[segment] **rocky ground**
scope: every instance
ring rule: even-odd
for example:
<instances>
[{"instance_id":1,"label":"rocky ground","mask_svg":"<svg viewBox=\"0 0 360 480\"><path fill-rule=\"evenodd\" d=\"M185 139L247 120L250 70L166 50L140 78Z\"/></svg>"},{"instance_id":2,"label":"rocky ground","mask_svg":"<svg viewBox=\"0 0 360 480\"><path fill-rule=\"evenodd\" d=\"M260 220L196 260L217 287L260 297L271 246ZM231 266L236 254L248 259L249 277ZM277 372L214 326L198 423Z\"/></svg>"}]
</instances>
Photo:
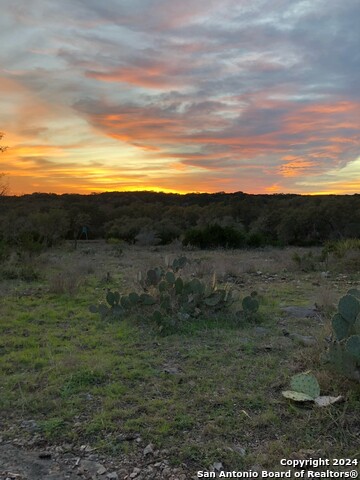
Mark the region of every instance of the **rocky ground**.
<instances>
[{"instance_id":1,"label":"rocky ground","mask_svg":"<svg viewBox=\"0 0 360 480\"><path fill-rule=\"evenodd\" d=\"M189 472L185 467L171 468L166 457L166 451L156 451L151 444L144 448L142 457L136 458L127 458L120 456L116 458L102 457L85 445L78 450L70 445L66 445L44 448L25 448L13 443L1 442L0 447L0 480L123 480L127 479L146 480L156 479L173 480L186 480L194 478L194 472Z\"/></svg>"}]
</instances>

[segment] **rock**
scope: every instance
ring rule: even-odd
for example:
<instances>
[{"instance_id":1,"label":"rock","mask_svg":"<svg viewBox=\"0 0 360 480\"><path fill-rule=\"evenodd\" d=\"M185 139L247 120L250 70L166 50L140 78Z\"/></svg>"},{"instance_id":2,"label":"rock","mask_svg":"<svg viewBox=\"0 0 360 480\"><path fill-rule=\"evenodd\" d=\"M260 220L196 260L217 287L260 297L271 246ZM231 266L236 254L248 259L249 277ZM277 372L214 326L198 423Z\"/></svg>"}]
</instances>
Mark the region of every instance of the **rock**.
<instances>
[{"instance_id":1,"label":"rock","mask_svg":"<svg viewBox=\"0 0 360 480\"><path fill-rule=\"evenodd\" d=\"M311 336L305 336L295 333L293 333L289 335L289 338L304 346L312 346L317 344L317 342L315 338Z\"/></svg>"},{"instance_id":2,"label":"rock","mask_svg":"<svg viewBox=\"0 0 360 480\"><path fill-rule=\"evenodd\" d=\"M217 462L213 464L215 471L219 471L223 470L223 464L221 462Z\"/></svg>"},{"instance_id":3,"label":"rock","mask_svg":"<svg viewBox=\"0 0 360 480\"><path fill-rule=\"evenodd\" d=\"M309 307L297 306L289 306L285 307L282 307L281 310L285 313L291 317L299 319L308 318L316 318L318 317L318 313L315 307L313 306Z\"/></svg>"},{"instance_id":4,"label":"rock","mask_svg":"<svg viewBox=\"0 0 360 480\"><path fill-rule=\"evenodd\" d=\"M255 333L260 336L263 336L269 334L270 330L268 328L262 327L256 327L255 329Z\"/></svg>"},{"instance_id":5,"label":"rock","mask_svg":"<svg viewBox=\"0 0 360 480\"><path fill-rule=\"evenodd\" d=\"M145 448L143 452L144 456L146 456L154 453L154 445L152 444L148 444Z\"/></svg>"},{"instance_id":6,"label":"rock","mask_svg":"<svg viewBox=\"0 0 360 480\"><path fill-rule=\"evenodd\" d=\"M246 451L245 448L244 448L239 445L235 445L231 448L234 448L232 449L241 455L241 456L245 456L246 455Z\"/></svg>"},{"instance_id":7,"label":"rock","mask_svg":"<svg viewBox=\"0 0 360 480\"><path fill-rule=\"evenodd\" d=\"M116 472L112 472L108 474L107 474L106 478L109 480L118 480L119 478L117 473Z\"/></svg>"},{"instance_id":8,"label":"rock","mask_svg":"<svg viewBox=\"0 0 360 480\"><path fill-rule=\"evenodd\" d=\"M38 456L39 458L40 459L44 459L48 460L51 459L52 456L50 452L41 452L41 454L40 452Z\"/></svg>"},{"instance_id":9,"label":"rock","mask_svg":"<svg viewBox=\"0 0 360 480\"><path fill-rule=\"evenodd\" d=\"M176 367L165 367L163 371L168 374L172 375L176 375L180 373L179 369Z\"/></svg>"},{"instance_id":10,"label":"rock","mask_svg":"<svg viewBox=\"0 0 360 480\"><path fill-rule=\"evenodd\" d=\"M134 471L130 474L130 478L135 478L141 471L141 469L137 467L136 467L132 470Z\"/></svg>"},{"instance_id":11,"label":"rock","mask_svg":"<svg viewBox=\"0 0 360 480\"><path fill-rule=\"evenodd\" d=\"M81 460L81 468L93 475L99 474L99 470L101 470L105 467L99 463L85 459ZM106 468L105 470L102 474L106 472Z\"/></svg>"},{"instance_id":12,"label":"rock","mask_svg":"<svg viewBox=\"0 0 360 480\"><path fill-rule=\"evenodd\" d=\"M20 426L31 433L38 431L40 428L36 421L32 419L30 420L26 420L22 421Z\"/></svg>"},{"instance_id":13,"label":"rock","mask_svg":"<svg viewBox=\"0 0 360 480\"><path fill-rule=\"evenodd\" d=\"M96 473L99 475L102 475L106 473L107 471L107 469L103 466L101 465L98 469Z\"/></svg>"},{"instance_id":14,"label":"rock","mask_svg":"<svg viewBox=\"0 0 360 480\"><path fill-rule=\"evenodd\" d=\"M279 350L290 348L293 344L292 340L288 337L290 336L285 336L283 337L279 337L276 341L276 345Z\"/></svg>"},{"instance_id":15,"label":"rock","mask_svg":"<svg viewBox=\"0 0 360 480\"><path fill-rule=\"evenodd\" d=\"M129 433L125 434L121 434L116 437L116 440L119 442L128 441L132 441L136 440L137 441L139 437L140 439L140 434L136 433Z\"/></svg>"}]
</instances>

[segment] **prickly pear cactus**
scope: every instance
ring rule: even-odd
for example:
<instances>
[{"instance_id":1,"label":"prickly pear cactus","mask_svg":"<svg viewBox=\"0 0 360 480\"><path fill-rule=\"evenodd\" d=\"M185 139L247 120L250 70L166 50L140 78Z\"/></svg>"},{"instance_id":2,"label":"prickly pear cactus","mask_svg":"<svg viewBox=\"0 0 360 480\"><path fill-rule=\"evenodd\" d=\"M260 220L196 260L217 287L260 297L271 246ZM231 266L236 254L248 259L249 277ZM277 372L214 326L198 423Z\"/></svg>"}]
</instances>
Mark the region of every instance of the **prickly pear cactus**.
<instances>
[{"instance_id":1,"label":"prickly pear cactus","mask_svg":"<svg viewBox=\"0 0 360 480\"><path fill-rule=\"evenodd\" d=\"M346 343L345 347L347 352L353 357L355 361L360 362L360 335L351 335L353 336L349 337Z\"/></svg>"},{"instance_id":2,"label":"prickly pear cactus","mask_svg":"<svg viewBox=\"0 0 360 480\"><path fill-rule=\"evenodd\" d=\"M320 393L320 387L318 382L315 376L309 372L304 373L293 376L290 383L292 390L283 391L282 394L284 397L297 402L312 402L319 397Z\"/></svg>"},{"instance_id":3,"label":"prickly pear cactus","mask_svg":"<svg viewBox=\"0 0 360 480\"><path fill-rule=\"evenodd\" d=\"M99 314L102 320L113 318L120 318L124 313L123 301L124 297L120 297L119 292L114 292L108 291L106 295L106 301L108 305L101 303L97 305L90 305L88 310L92 313L96 313Z\"/></svg>"},{"instance_id":4,"label":"prickly pear cactus","mask_svg":"<svg viewBox=\"0 0 360 480\"><path fill-rule=\"evenodd\" d=\"M283 391L282 394L284 397L297 402L303 402L312 401L315 399L310 396L304 393L295 391Z\"/></svg>"},{"instance_id":5,"label":"prickly pear cactus","mask_svg":"<svg viewBox=\"0 0 360 480\"><path fill-rule=\"evenodd\" d=\"M115 305L118 305L120 300L120 296L119 292L116 292L108 291L106 296L106 300L108 304L112 307Z\"/></svg>"},{"instance_id":6,"label":"prickly pear cactus","mask_svg":"<svg viewBox=\"0 0 360 480\"><path fill-rule=\"evenodd\" d=\"M332 326L334 333L335 340L329 347L327 358L331 366L338 372L349 378L360 381L360 291L356 289L351 289L340 300L338 306L338 311L334 316L332 320Z\"/></svg>"},{"instance_id":7,"label":"prickly pear cactus","mask_svg":"<svg viewBox=\"0 0 360 480\"><path fill-rule=\"evenodd\" d=\"M242 302L242 306L244 310L244 312L249 313L255 313L258 311L259 307L259 303L255 296L248 296L244 298Z\"/></svg>"},{"instance_id":8,"label":"prickly pear cactus","mask_svg":"<svg viewBox=\"0 0 360 480\"><path fill-rule=\"evenodd\" d=\"M359 299L355 296L351 294L348 294L340 299L338 307L339 314L349 323L352 324L354 323L357 316L360 312L360 304Z\"/></svg>"},{"instance_id":9,"label":"prickly pear cactus","mask_svg":"<svg viewBox=\"0 0 360 480\"><path fill-rule=\"evenodd\" d=\"M347 293L347 294L352 295L358 299L360 300L360 290L353 288L354 289L350 289Z\"/></svg>"},{"instance_id":10,"label":"prickly pear cactus","mask_svg":"<svg viewBox=\"0 0 360 480\"><path fill-rule=\"evenodd\" d=\"M348 336L349 330L349 323L343 318L341 314L337 313L333 316L332 323L332 327L334 331L337 340L340 341L344 339Z\"/></svg>"},{"instance_id":11,"label":"prickly pear cactus","mask_svg":"<svg viewBox=\"0 0 360 480\"><path fill-rule=\"evenodd\" d=\"M295 375L292 379L290 384L292 389L295 391L303 393L309 396L313 399L317 398L320 394L320 387L318 382L316 378L313 374L307 373Z\"/></svg>"},{"instance_id":12,"label":"prickly pear cactus","mask_svg":"<svg viewBox=\"0 0 360 480\"><path fill-rule=\"evenodd\" d=\"M160 267L149 269L144 276L141 272L138 276L139 282L143 289L143 293L132 292L127 295L121 295L117 292L107 291L105 303L97 305L92 305L88 308L92 313L96 313L105 319L133 312L144 314L156 322L162 330L168 332L175 329L183 322L194 320L202 316L208 316L212 314L229 308L234 301L229 288L220 288L215 284L206 284L197 278L183 279L178 272L188 262L185 256L176 259L171 263L167 260L167 270Z\"/></svg>"},{"instance_id":13,"label":"prickly pear cactus","mask_svg":"<svg viewBox=\"0 0 360 480\"><path fill-rule=\"evenodd\" d=\"M174 260L172 264L172 268L174 272L177 272L185 266L188 261L186 257L183 256L175 259Z\"/></svg>"}]
</instances>

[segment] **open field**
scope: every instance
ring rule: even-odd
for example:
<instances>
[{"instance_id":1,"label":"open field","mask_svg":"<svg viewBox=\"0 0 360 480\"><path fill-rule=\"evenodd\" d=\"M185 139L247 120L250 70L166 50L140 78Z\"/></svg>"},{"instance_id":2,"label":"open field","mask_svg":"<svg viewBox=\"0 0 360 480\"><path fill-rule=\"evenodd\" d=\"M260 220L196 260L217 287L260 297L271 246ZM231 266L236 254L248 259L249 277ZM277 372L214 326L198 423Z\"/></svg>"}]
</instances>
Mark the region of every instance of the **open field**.
<instances>
[{"instance_id":1,"label":"open field","mask_svg":"<svg viewBox=\"0 0 360 480\"><path fill-rule=\"evenodd\" d=\"M280 470L279 458L357 458L360 452L360 385L345 379L328 370L323 360L330 333L330 318L339 299L350 288L360 286L360 272L345 261L326 265L319 263L309 266L308 250L299 248L227 251L183 251L175 247L140 248L90 241L80 243L75 252L70 244L47 251L24 266L28 277L1 280L0 361L0 419L2 444L17 445L29 449L48 449L62 455L71 452L80 457L91 452L95 460L110 465L123 479L137 467L141 470L135 478L189 478L219 462L227 470ZM255 290L262 301L256 323L234 321L238 302L227 315L219 314L209 322L201 318L172 335L163 336L144 314L134 314L122 320L102 321L100 317L89 312L88 305L104 300L107 290L118 290L123 293L141 289L137 281L137 273L185 253L189 261L182 273L185 277L196 277L211 283L215 271L218 285L226 284L236 291L240 300ZM322 394L344 395L346 401L326 408L297 406L282 397L281 391L287 389L292 375L309 370L319 379ZM307 347L290 337L292 333L315 337ZM282 309L292 306L308 307L309 315L288 311ZM86 477L86 469L82 478L107 478L99 474ZM293 261L294 252L303 260ZM170 463L156 466L165 459Z\"/></svg>"}]
</instances>

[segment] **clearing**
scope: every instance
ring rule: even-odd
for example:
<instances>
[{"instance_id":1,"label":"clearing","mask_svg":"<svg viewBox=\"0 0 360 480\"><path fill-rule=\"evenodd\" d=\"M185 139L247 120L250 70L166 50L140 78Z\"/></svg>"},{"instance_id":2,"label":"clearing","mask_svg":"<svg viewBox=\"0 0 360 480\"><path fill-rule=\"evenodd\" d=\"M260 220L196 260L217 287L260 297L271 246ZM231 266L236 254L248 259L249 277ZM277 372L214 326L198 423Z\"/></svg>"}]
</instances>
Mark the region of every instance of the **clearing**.
<instances>
[{"instance_id":1,"label":"clearing","mask_svg":"<svg viewBox=\"0 0 360 480\"><path fill-rule=\"evenodd\" d=\"M221 251L182 251L176 247L143 248L108 244L98 241L83 241L75 252L70 244L48 251L22 265L14 259L13 275L1 282L0 357L0 479L36 480L85 479L194 479L198 470L224 469L242 471L281 470L280 458L357 458L360 451L360 385L345 379L328 370L322 359L330 338L330 318L339 299L348 289L359 286L360 274L344 261L325 266L306 250L301 248ZM233 316L220 313L210 321L196 320L177 333L165 336L143 314L131 315L122 320L104 320L89 311L89 305L104 300L108 289L127 293L141 290L136 274L184 254L189 260L181 275L211 283L215 271L218 285L227 284L242 298L255 290L261 300L259 313L253 322L234 321ZM325 408L296 405L281 397L293 374L310 370L315 374L325 395L344 395L344 402Z\"/></svg>"}]
</instances>

